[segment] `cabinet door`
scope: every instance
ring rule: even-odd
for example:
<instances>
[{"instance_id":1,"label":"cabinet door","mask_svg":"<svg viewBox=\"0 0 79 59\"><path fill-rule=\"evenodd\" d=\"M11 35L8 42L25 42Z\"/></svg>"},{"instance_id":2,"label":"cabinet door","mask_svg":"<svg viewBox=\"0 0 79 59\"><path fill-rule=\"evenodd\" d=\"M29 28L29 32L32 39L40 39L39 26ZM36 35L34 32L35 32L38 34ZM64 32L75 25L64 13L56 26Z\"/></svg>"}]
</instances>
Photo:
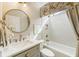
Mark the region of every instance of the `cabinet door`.
<instances>
[{"instance_id":1,"label":"cabinet door","mask_svg":"<svg viewBox=\"0 0 79 59\"><path fill-rule=\"evenodd\" d=\"M16 55L15 57L39 57L40 55L40 46L38 45L34 47L29 49L29 50L26 51Z\"/></svg>"},{"instance_id":2,"label":"cabinet door","mask_svg":"<svg viewBox=\"0 0 79 59\"><path fill-rule=\"evenodd\" d=\"M27 51L26 51L21 53L17 55L15 56L17 57L25 57L25 52L27 53Z\"/></svg>"},{"instance_id":3,"label":"cabinet door","mask_svg":"<svg viewBox=\"0 0 79 59\"><path fill-rule=\"evenodd\" d=\"M25 56L30 57L40 57L40 46L38 45L34 47L27 51L29 52L25 54L28 54Z\"/></svg>"}]
</instances>

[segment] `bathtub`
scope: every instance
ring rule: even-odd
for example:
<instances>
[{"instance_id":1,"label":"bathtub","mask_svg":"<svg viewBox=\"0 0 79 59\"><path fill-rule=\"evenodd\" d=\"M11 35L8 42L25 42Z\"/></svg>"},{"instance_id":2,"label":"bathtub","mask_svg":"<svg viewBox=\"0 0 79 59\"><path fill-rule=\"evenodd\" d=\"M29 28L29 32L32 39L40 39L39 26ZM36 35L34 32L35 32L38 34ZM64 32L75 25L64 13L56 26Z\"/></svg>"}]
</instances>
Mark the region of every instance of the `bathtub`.
<instances>
[{"instance_id":1,"label":"bathtub","mask_svg":"<svg viewBox=\"0 0 79 59\"><path fill-rule=\"evenodd\" d=\"M55 53L55 57L75 57L76 55L76 48L70 47L56 42L50 41L44 44L44 48L48 48L49 49L53 52Z\"/></svg>"}]
</instances>

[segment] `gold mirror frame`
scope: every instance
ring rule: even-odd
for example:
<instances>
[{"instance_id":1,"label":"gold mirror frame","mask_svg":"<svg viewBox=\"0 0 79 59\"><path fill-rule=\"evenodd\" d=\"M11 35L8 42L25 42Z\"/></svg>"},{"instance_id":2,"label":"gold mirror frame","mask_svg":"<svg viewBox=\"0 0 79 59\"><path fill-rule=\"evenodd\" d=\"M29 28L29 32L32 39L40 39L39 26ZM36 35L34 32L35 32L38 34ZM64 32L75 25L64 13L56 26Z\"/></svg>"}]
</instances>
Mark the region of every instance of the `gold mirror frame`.
<instances>
[{"instance_id":1,"label":"gold mirror frame","mask_svg":"<svg viewBox=\"0 0 79 59\"><path fill-rule=\"evenodd\" d=\"M2 18L7 28L14 33L22 33L26 31L29 27L30 25L30 21L29 17L24 11L17 9L10 9L12 10L8 10L3 16L3 18ZM6 19L5 20L6 17L5 16L10 12L14 10L19 11L24 13L27 17L27 19L28 23L27 21L28 24L26 28L27 29L22 30L24 31L18 32L14 31L10 29L7 25L5 21Z\"/></svg>"}]
</instances>

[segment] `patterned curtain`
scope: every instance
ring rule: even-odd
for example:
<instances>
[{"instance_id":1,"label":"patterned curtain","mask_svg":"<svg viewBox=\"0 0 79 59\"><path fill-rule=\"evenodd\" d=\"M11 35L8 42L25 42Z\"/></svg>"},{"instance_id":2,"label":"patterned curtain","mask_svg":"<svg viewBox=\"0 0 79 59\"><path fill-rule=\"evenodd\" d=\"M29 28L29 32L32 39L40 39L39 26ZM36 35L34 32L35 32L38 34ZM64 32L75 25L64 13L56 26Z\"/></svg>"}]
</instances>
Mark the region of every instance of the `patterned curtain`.
<instances>
[{"instance_id":1,"label":"patterned curtain","mask_svg":"<svg viewBox=\"0 0 79 59\"><path fill-rule=\"evenodd\" d=\"M76 50L77 54L76 56L79 57L79 6L74 6L73 8L68 10L67 14L71 20L73 24L75 31L77 35L77 52Z\"/></svg>"}]
</instances>

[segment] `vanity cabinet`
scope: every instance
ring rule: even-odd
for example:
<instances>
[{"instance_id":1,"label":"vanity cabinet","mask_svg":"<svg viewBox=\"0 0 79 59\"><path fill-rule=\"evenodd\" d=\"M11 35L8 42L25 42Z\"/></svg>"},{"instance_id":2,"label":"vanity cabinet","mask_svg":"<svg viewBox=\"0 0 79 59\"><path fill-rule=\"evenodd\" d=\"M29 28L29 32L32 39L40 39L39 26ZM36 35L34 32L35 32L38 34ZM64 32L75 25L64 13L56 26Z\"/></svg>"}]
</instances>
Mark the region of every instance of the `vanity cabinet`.
<instances>
[{"instance_id":1,"label":"vanity cabinet","mask_svg":"<svg viewBox=\"0 0 79 59\"><path fill-rule=\"evenodd\" d=\"M16 55L13 57L40 57L40 45L36 45L38 46L35 46L27 50Z\"/></svg>"}]
</instances>

